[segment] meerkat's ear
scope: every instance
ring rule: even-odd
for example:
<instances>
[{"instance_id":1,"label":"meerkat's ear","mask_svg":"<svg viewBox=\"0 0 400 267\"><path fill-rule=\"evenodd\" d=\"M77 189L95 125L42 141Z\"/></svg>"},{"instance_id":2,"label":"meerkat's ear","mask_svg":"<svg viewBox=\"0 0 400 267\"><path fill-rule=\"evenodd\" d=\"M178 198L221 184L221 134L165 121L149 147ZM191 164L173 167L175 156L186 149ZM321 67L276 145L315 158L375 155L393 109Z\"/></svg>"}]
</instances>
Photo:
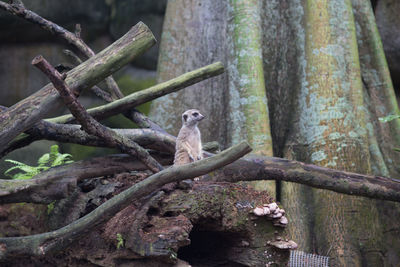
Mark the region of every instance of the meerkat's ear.
<instances>
[{"instance_id":1,"label":"meerkat's ear","mask_svg":"<svg viewBox=\"0 0 400 267\"><path fill-rule=\"evenodd\" d=\"M183 119L186 123L188 116L187 114L186 114L183 115Z\"/></svg>"}]
</instances>

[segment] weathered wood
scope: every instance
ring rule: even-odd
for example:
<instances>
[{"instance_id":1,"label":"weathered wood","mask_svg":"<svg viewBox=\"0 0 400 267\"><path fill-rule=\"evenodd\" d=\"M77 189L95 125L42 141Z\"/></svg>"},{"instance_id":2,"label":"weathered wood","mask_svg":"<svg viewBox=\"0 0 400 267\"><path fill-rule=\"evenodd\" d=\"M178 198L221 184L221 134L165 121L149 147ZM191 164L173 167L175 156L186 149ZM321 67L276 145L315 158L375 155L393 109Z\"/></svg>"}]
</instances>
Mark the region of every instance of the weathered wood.
<instances>
[{"instance_id":1,"label":"weathered wood","mask_svg":"<svg viewBox=\"0 0 400 267\"><path fill-rule=\"evenodd\" d=\"M361 196L378 199L400 202L400 180L386 177L374 176L342 171L296 161L273 157L251 156L236 162L222 169L217 171L212 175L212 179L232 182L252 180L274 180L298 183L317 188L325 189L349 195Z\"/></svg>"},{"instance_id":2,"label":"weathered wood","mask_svg":"<svg viewBox=\"0 0 400 267\"><path fill-rule=\"evenodd\" d=\"M276 180L297 183L350 195L400 202L400 180L386 177L374 176L341 171L281 158L250 155L210 174L205 178L215 181L235 182L242 181L267 180ZM143 170L144 166L130 157L118 155L85 160L51 169L36 176L31 180L0 180L0 203L12 203L21 202L46 203L66 197L67 193L60 195L47 189L51 183L56 188L63 188L66 182L73 184L82 179L119 173L124 171ZM164 165L173 164L173 155L155 155L156 159Z\"/></svg>"},{"instance_id":3,"label":"weathered wood","mask_svg":"<svg viewBox=\"0 0 400 267\"><path fill-rule=\"evenodd\" d=\"M108 127L103 125L90 116L86 110L63 80L64 77L48 62L41 56L37 56L32 62L33 65L41 70L50 80L59 93L65 104L87 133L97 136L102 139L111 144L115 144L121 150L133 156L137 156L140 161L142 162L154 173L161 171L163 168L147 151L136 143Z\"/></svg>"},{"instance_id":4,"label":"weathered wood","mask_svg":"<svg viewBox=\"0 0 400 267\"><path fill-rule=\"evenodd\" d=\"M252 151L247 142L243 142L212 157L189 164L180 166L174 166L157 173L138 183L109 200L87 215L68 225L55 231L36 235L21 237L0 238L0 260L4 260L10 257L26 256L30 255L42 256L47 254L64 248L96 226L104 222L110 218L133 201L145 196L158 189L165 184L191 178L197 177L224 166Z\"/></svg>"},{"instance_id":5,"label":"weathered wood","mask_svg":"<svg viewBox=\"0 0 400 267\"><path fill-rule=\"evenodd\" d=\"M28 145L34 141L46 139L47 140L55 141L65 143L71 143L90 146L115 148L115 145L106 142L100 138L88 134L84 131L82 131L79 125L65 124L58 124L42 121L32 128L26 131L27 135L21 136L21 138L14 140L0 155L3 156L12 151ZM156 131L149 129L112 129L120 135L122 135L144 147L173 154L175 151L175 137Z\"/></svg>"},{"instance_id":6,"label":"weathered wood","mask_svg":"<svg viewBox=\"0 0 400 267\"><path fill-rule=\"evenodd\" d=\"M55 200L59 200L67 197L76 187L78 182L84 179L110 175L137 170L145 170L146 166L133 157L126 155L112 155L84 160L52 168L28 180L10 180L0 179L0 204L25 202L30 203L37 203L48 204ZM157 154L153 154L157 161L167 166L172 164L173 160L171 156Z\"/></svg>"},{"instance_id":7,"label":"weathered wood","mask_svg":"<svg viewBox=\"0 0 400 267\"><path fill-rule=\"evenodd\" d=\"M221 62L217 62L184 74L177 77L166 82L161 83L141 91L133 93L123 98L104 105L87 110L89 114L97 119L102 119L122 112L131 108L160 97L177 91L201 81L220 74L224 72L224 68ZM72 115L65 115L50 119L47 121L59 123L69 123L75 120Z\"/></svg>"},{"instance_id":8,"label":"weathered wood","mask_svg":"<svg viewBox=\"0 0 400 267\"><path fill-rule=\"evenodd\" d=\"M91 87L123 66L152 46L155 42L154 36L145 24L140 22L121 38L95 56L68 72L66 82L69 87L78 94L83 89ZM53 112L55 108L59 107L59 96L57 92L50 83L36 93L12 106L9 110L0 114L0 151L15 137L20 133L26 130L36 123L40 119L44 118Z\"/></svg>"}]
</instances>

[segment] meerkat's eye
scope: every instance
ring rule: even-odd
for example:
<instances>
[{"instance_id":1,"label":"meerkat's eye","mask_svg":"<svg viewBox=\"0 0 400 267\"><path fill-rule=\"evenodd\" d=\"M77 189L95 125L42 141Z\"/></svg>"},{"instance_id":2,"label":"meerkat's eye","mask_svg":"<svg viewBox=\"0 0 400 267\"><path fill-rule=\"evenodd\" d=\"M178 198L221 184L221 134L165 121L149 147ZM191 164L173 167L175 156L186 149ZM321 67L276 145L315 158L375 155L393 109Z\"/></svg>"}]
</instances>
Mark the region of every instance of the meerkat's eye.
<instances>
[{"instance_id":1,"label":"meerkat's eye","mask_svg":"<svg viewBox=\"0 0 400 267\"><path fill-rule=\"evenodd\" d=\"M200 114L196 112L192 114L194 115L192 116L196 117Z\"/></svg>"},{"instance_id":2,"label":"meerkat's eye","mask_svg":"<svg viewBox=\"0 0 400 267\"><path fill-rule=\"evenodd\" d=\"M184 122L185 121L187 121L188 115L184 114L186 115L183 115Z\"/></svg>"}]
</instances>

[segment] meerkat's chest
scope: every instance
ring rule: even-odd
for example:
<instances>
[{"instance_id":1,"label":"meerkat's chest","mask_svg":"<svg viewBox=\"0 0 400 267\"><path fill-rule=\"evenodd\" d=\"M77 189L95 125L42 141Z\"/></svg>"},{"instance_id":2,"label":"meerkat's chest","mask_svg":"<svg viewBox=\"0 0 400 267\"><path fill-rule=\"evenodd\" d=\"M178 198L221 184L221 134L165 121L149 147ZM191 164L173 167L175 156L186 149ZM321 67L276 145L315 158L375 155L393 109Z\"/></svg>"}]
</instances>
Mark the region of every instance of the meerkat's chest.
<instances>
[{"instance_id":1,"label":"meerkat's chest","mask_svg":"<svg viewBox=\"0 0 400 267\"><path fill-rule=\"evenodd\" d=\"M199 143L201 143L201 138L199 129L196 127L187 137L187 141L193 148L198 146Z\"/></svg>"}]
</instances>

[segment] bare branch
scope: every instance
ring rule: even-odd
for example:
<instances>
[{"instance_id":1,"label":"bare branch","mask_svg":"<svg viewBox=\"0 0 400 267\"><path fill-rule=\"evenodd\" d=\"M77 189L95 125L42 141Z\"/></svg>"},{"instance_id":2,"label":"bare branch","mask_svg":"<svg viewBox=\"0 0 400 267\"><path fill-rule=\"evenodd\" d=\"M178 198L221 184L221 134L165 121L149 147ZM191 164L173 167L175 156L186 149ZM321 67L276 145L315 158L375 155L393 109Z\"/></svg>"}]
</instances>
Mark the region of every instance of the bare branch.
<instances>
[{"instance_id":1,"label":"bare branch","mask_svg":"<svg viewBox=\"0 0 400 267\"><path fill-rule=\"evenodd\" d=\"M100 98L107 102L112 102L113 100L111 95L107 92L103 90L99 87L97 86L93 86L91 89L94 94Z\"/></svg>"},{"instance_id":2,"label":"bare branch","mask_svg":"<svg viewBox=\"0 0 400 267\"><path fill-rule=\"evenodd\" d=\"M133 156L137 156L139 160L143 162L153 173L161 171L163 168L148 152L133 141L105 126L101 124L88 114L83 106L79 102L76 97L68 87L64 81L62 75L57 72L42 56L37 56L32 62L32 64L41 70L50 80L59 93L67 107L69 108L71 112L79 122L87 133L98 136L98 137L103 139L108 143L115 144L123 151Z\"/></svg>"},{"instance_id":3,"label":"bare branch","mask_svg":"<svg viewBox=\"0 0 400 267\"><path fill-rule=\"evenodd\" d=\"M50 21L45 19L34 12L25 8L23 5L17 4L8 4L0 0L0 8L14 15L22 18L32 23L37 25L53 34L58 37L62 38L72 45L78 49L85 55L89 58L90 57L95 55L93 51L82 41L82 39L60 26Z\"/></svg>"},{"instance_id":4,"label":"bare branch","mask_svg":"<svg viewBox=\"0 0 400 267\"><path fill-rule=\"evenodd\" d=\"M29 256L42 256L52 252L58 251L66 247L92 229L109 219L119 211L134 201L139 199L153 192L161 187L165 184L192 178L200 176L230 163L236 160L252 150L246 142L243 142L212 157L195 162L190 164L172 167L159 172L136 184L104 203L89 214L66 226L55 231L36 235L21 237L14 237L0 238L0 261L10 257Z\"/></svg>"},{"instance_id":5,"label":"bare branch","mask_svg":"<svg viewBox=\"0 0 400 267\"><path fill-rule=\"evenodd\" d=\"M110 103L94 108L87 110L89 114L99 120L118 114L139 105L176 91L180 90L198 82L218 75L224 72L224 68L221 62L217 62L190 72L183 74L178 77L143 90L136 92ZM74 117L71 115L64 115L56 118L48 119L48 121L59 123L70 123L74 121Z\"/></svg>"},{"instance_id":6,"label":"bare branch","mask_svg":"<svg viewBox=\"0 0 400 267\"><path fill-rule=\"evenodd\" d=\"M161 132L162 133L172 136L168 133L162 128L161 127L135 108L133 108L123 114L129 118L140 127L142 128L146 128Z\"/></svg>"},{"instance_id":7,"label":"bare branch","mask_svg":"<svg viewBox=\"0 0 400 267\"><path fill-rule=\"evenodd\" d=\"M104 147L117 148L114 144L107 143L102 139L96 136L90 135L83 131L79 125L63 124L57 124L48 122L42 120L22 135L18 137L5 147L5 150L0 154L0 158L13 151L31 144L32 142L44 139L54 141L65 143L71 143L89 146ZM171 135L149 129L113 129L113 130L131 140L148 149L152 149L173 154L175 151L175 137Z\"/></svg>"},{"instance_id":8,"label":"bare branch","mask_svg":"<svg viewBox=\"0 0 400 267\"><path fill-rule=\"evenodd\" d=\"M63 53L69 57L73 60L74 64L78 65L82 63L83 61L73 52L70 50L66 49L62 51L64 52Z\"/></svg>"},{"instance_id":9,"label":"bare branch","mask_svg":"<svg viewBox=\"0 0 400 267\"><path fill-rule=\"evenodd\" d=\"M215 172L212 177L212 180L232 182L242 181L265 180L275 180L293 182L302 184L317 188L329 190L345 194L361 196L378 199L400 202L400 180L391 178L360 174L336 170L296 161L273 157L257 156L252 155L236 162L222 169Z\"/></svg>"}]
</instances>

